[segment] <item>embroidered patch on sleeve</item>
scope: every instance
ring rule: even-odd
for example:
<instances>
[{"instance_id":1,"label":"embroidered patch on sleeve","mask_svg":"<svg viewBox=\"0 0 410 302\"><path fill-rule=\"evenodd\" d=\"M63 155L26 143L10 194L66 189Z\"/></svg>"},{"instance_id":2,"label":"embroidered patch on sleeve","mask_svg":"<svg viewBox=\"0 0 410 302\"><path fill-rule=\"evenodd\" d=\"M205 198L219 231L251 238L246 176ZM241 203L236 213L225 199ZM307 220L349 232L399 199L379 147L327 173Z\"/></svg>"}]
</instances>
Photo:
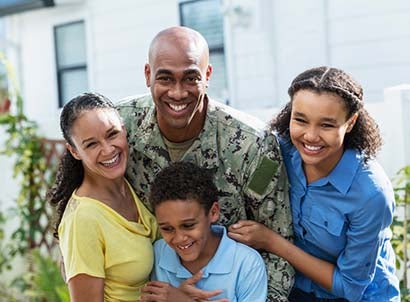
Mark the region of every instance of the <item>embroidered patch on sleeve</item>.
<instances>
[{"instance_id":1,"label":"embroidered patch on sleeve","mask_svg":"<svg viewBox=\"0 0 410 302\"><path fill-rule=\"evenodd\" d=\"M278 163L272 160L265 156L260 162L257 168L253 174L249 183L248 188L249 189L260 195L264 194L265 191L268 185L277 171Z\"/></svg>"}]
</instances>

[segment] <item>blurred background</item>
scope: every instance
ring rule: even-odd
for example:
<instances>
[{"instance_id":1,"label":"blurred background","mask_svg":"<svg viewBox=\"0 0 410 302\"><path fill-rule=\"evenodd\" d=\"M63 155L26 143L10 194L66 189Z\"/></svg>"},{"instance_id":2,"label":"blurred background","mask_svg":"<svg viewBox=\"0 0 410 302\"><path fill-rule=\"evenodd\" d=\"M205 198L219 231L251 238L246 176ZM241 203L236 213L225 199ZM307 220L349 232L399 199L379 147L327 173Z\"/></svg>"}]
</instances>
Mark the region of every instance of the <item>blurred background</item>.
<instances>
[{"instance_id":1,"label":"blurred background","mask_svg":"<svg viewBox=\"0 0 410 302\"><path fill-rule=\"evenodd\" d=\"M410 162L410 1L406 0L383 1L365 0L312 0L308 1L286 0L92 0L0 0L0 60L0 115L6 116L0 126L0 144L7 150L0 157L0 236L3 258L0 258L0 280L6 284L27 270L26 252L37 248L57 259L48 226L51 215L44 204L43 194L53 173L53 168L64 147L61 143L58 121L61 108L70 98L84 91L100 92L115 101L130 95L147 93L143 72L150 41L158 31L173 25L183 25L196 29L204 35L210 45L212 73L208 95L268 122L288 100L287 89L292 79L307 68L326 65L344 69L363 85L366 107L379 123L385 143L379 159L397 187L399 208L396 227L397 243L400 269L398 273L403 280L407 263L406 247L409 228L406 222L409 214L405 207L408 202L405 188L409 181L410 172L404 169ZM14 254L22 257L11 257L13 249L6 245L7 240L18 240L29 240L21 252L14 248ZM35 199L26 194L37 180L40 188ZM34 162L38 165L39 176L23 166ZM29 270L33 271L37 262L31 254ZM22 126L14 117L24 116L27 122ZM37 151L45 156L37 162L33 158ZM25 213L27 226L23 228L21 217ZM38 138L38 144L33 147L33 138ZM33 225L33 216L37 230L30 231ZM17 211L11 213L17 202ZM409 287L404 279L404 288ZM26 206L30 211L23 213ZM4 269L8 264L12 269Z\"/></svg>"}]
</instances>

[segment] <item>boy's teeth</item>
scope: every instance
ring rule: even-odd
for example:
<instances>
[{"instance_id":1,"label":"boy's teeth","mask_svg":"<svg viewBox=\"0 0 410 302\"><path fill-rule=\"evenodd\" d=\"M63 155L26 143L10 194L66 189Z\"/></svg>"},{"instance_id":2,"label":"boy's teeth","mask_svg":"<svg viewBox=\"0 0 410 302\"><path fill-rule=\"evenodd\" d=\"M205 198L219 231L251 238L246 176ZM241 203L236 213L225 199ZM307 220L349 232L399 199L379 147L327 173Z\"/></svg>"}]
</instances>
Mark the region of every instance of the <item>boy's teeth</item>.
<instances>
[{"instance_id":1,"label":"boy's teeth","mask_svg":"<svg viewBox=\"0 0 410 302\"><path fill-rule=\"evenodd\" d=\"M174 111L178 111L177 112L182 110L186 108L187 106L187 104L183 104L179 105L169 104L169 105Z\"/></svg>"},{"instance_id":2,"label":"boy's teeth","mask_svg":"<svg viewBox=\"0 0 410 302\"><path fill-rule=\"evenodd\" d=\"M184 246L179 245L178 247L182 250L184 250L192 246L193 244L194 243L190 243Z\"/></svg>"}]
</instances>

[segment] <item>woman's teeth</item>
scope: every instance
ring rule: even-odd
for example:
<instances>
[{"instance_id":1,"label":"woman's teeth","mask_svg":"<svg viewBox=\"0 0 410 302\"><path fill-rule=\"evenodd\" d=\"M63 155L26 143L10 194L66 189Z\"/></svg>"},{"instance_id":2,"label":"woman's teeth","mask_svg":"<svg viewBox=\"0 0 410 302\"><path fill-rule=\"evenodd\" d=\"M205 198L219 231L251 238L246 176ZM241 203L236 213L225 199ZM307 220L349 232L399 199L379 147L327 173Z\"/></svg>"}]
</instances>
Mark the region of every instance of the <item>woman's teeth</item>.
<instances>
[{"instance_id":1,"label":"woman's teeth","mask_svg":"<svg viewBox=\"0 0 410 302\"><path fill-rule=\"evenodd\" d=\"M118 154L111 159L106 161L102 161L101 163L106 166L110 166L111 165L117 161L119 157L119 154Z\"/></svg>"}]
</instances>

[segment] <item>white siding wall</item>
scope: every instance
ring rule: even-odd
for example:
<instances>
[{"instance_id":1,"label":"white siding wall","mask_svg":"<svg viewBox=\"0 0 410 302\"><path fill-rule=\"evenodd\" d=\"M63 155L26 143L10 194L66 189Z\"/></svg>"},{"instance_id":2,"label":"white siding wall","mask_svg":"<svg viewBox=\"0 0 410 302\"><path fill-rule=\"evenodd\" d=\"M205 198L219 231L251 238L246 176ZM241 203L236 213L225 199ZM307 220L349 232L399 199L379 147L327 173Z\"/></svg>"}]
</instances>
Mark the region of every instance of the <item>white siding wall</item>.
<instances>
[{"instance_id":1,"label":"white siding wall","mask_svg":"<svg viewBox=\"0 0 410 302\"><path fill-rule=\"evenodd\" d=\"M275 80L275 62L273 54L273 43L274 35L272 35L272 1L262 1L243 0L241 1L231 1L231 6L227 6L226 17L227 26L225 35L228 41L226 48L228 59L228 72L230 72L230 90L231 105L243 110L249 110L272 106L276 91L274 84ZM248 17L235 14L233 11L239 7L248 15Z\"/></svg>"},{"instance_id":2,"label":"white siding wall","mask_svg":"<svg viewBox=\"0 0 410 302\"><path fill-rule=\"evenodd\" d=\"M275 1L275 17L276 47L275 52L277 57L278 69L276 73L279 78L276 80L279 98L278 103L283 104L289 100L287 90L291 82L296 75L305 70L312 67L328 64L326 44L326 20L324 2L317 0L311 1Z\"/></svg>"},{"instance_id":3,"label":"white siding wall","mask_svg":"<svg viewBox=\"0 0 410 302\"><path fill-rule=\"evenodd\" d=\"M410 2L406 0L387 1L357 0L338 0L336 1L328 1L329 35L330 59L331 64L345 69L352 73L364 87L366 100L373 102L381 101L383 97L383 88L410 82Z\"/></svg>"},{"instance_id":4,"label":"white siding wall","mask_svg":"<svg viewBox=\"0 0 410 302\"><path fill-rule=\"evenodd\" d=\"M140 0L136 1L132 0L111 1L89 0L88 4L89 18L89 39L91 84L91 88L106 95L114 100L133 94L143 93L147 91L145 86L144 71L144 65L147 61L147 53L150 41L158 31L166 27L178 24L179 20L177 0Z\"/></svg>"}]
</instances>

